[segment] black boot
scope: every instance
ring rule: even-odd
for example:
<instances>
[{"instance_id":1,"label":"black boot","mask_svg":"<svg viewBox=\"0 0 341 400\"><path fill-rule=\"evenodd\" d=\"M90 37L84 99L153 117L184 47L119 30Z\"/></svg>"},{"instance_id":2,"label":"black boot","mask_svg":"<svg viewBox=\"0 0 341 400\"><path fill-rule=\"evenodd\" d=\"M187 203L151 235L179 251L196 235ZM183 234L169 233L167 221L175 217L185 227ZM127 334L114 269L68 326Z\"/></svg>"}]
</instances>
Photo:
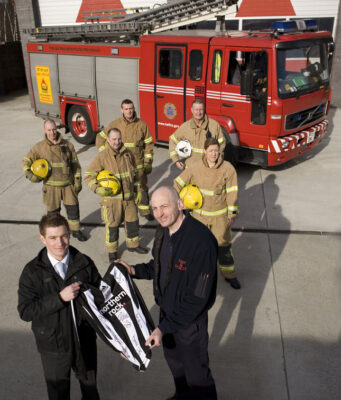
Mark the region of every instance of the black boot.
<instances>
[{"instance_id":1,"label":"black boot","mask_svg":"<svg viewBox=\"0 0 341 400\"><path fill-rule=\"evenodd\" d=\"M230 284L232 288L236 289L240 289L241 287L241 285L237 278L225 278L225 281L229 283Z\"/></svg>"},{"instance_id":2,"label":"black boot","mask_svg":"<svg viewBox=\"0 0 341 400\"><path fill-rule=\"evenodd\" d=\"M80 230L78 231L71 231L72 233L72 237L73 237L83 242L88 240L88 239Z\"/></svg>"},{"instance_id":3,"label":"black boot","mask_svg":"<svg viewBox=\"0 0 341 400\"><path fill-rule=\"evenodd\" d=\"M117 252L113 252L115 253L108 253L108 256L110 264L114 262L114 261L118 259L118 257Z\"/></svg>"},{"instance_id":4,"label":"black boot","mask_svg":"<svg viewBox=\"0 0 341 400\"><path fill-rule=\"evenodd\" d=\"M147 254L149 251L149 249L145 248L138 246L140 247L132 248L128 248L128 251L131 252L135 252L139 254Z\"/></svg>"},{"instance_id":5,"label":"black boot","mask_svg":"<svg viewBox=\"0 0 341 400\"><path fill-rule=\"evenodd\" d=\"M155 219L153 215L154 214L149 214L142 216L147 219L149 221L153 221Z\"/></svg>"}]
</instances>

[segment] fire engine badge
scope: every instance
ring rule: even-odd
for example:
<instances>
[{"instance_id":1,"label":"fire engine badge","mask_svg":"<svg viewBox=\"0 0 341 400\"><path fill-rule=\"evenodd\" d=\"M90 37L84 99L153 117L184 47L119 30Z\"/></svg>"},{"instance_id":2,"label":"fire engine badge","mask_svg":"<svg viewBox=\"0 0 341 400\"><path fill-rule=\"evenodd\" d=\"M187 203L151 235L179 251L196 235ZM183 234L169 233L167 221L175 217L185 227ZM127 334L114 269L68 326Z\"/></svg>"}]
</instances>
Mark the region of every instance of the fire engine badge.
<instances>
[{"instance_id":1,"label":"fire engine badge","mask_svg":"<svg viewBox=\"0 0 341 400\"><path fill-rule=\"evenodd\" d=\"M169 119L174 119L177 114L176 106L174 104L170 103L166 103L164 107L164 112L165 116Z\"/></svg>"}]
</instances>

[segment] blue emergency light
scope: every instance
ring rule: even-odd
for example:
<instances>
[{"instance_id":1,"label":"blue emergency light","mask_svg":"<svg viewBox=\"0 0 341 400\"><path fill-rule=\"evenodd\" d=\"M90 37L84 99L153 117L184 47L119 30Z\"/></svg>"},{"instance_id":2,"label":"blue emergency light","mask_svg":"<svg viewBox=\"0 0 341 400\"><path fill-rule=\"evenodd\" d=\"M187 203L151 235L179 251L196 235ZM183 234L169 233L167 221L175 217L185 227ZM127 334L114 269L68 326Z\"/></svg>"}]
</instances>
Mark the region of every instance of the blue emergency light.
<instances>
[{"instance_id":1,"label":"blue emergency light","mask_svg":"<svg viewBox=\"0 0 341 400\"><path fill-rule=\"evenodd\" d=\"M280 33L289 33L303 31L317 31L318 28L316 20L312 19L307 19L303 20L280 21L277 21L271 24L271 30L274 30Z\"/></svg>"}]
</instances>

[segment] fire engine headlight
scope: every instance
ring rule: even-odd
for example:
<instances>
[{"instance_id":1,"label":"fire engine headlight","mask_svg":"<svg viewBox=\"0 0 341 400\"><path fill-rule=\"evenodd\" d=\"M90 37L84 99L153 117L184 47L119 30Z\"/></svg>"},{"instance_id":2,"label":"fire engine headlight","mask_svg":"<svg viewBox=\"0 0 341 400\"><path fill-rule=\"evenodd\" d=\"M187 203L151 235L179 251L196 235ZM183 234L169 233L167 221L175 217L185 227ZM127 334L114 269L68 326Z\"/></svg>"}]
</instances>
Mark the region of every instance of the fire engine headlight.
<instances>
[{"instance_id":1,"label":"fire engine headlight","mask_svg":"<svg viewBox=\"0 0 341 400\"><path fill-rule=\"evenodd\" d=\"M282 143L282 149L287 149L285 148L289 147L289 142L287 141L283 142Z\"/></svg>"}]
</instances>

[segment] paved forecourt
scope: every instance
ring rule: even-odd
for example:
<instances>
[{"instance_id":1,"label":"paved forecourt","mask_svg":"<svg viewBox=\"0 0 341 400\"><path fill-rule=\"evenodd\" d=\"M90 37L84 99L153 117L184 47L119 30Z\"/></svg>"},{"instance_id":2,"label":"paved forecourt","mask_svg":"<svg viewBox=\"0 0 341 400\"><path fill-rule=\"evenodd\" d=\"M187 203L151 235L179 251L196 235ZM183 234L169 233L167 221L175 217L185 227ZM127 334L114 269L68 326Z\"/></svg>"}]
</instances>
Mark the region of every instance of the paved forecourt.
<instances>
[{"instance_id":1,"label":"paved forecourt","mask_svg":"<svg viewBox=\"0 0 341 400\"><path fill-rule=\"evenodd\" d=\"M338 399L341 387L338 371L341 367L340 334L340 309L341 203L340 166L341 138L341 111L332 109L329 117L330 127L328 135L315 150L281 167L263 169L246 165L238 165L240 215L234 227L233 248L242 289L235 291L219 277L216 304L210 312L210 360L220 399L305 400ZM45 398L46 392L40 361L29 325L20 320L16 311L18 278L25 263L35 256L41 247L36 224L44 211L41 199L41 186L29 182L22 176L21 159L32 145L43 137L42 121L34 116L27 93L16 93L10 96L0 98L0 115L2 159L2 173L0 177L0 254L2 278L0 282L0 308L2 316L0 330L1 347L0 398L30 399ZM98 377L100 394L103 399L163 399L173 393L172 379L160 348L153 351L152 362L145 373L138 373L124 360L98 340ZM90 239L83 244L72 238L72 244L92 257L103 274L108 266L104 245L104 233L99 210L99 198L84 186L80 198L81 218ZM167 149L156 148L154 169L150 177L151 190L161 184L171 184L178 171L169 163ZM84 171L98 151L92 146L83 146L73 141ZM155 321L158 317L158 310L153 301L151 282L137 281ZM151 248L155 224L140 218L142 245ZM141 256L125 251L124 231L121 229L119 253L125 260L131 263L149 259L150 255ZM72 398L79 398L78 383L74 381Z\"/></svg>"}]
</instances>

